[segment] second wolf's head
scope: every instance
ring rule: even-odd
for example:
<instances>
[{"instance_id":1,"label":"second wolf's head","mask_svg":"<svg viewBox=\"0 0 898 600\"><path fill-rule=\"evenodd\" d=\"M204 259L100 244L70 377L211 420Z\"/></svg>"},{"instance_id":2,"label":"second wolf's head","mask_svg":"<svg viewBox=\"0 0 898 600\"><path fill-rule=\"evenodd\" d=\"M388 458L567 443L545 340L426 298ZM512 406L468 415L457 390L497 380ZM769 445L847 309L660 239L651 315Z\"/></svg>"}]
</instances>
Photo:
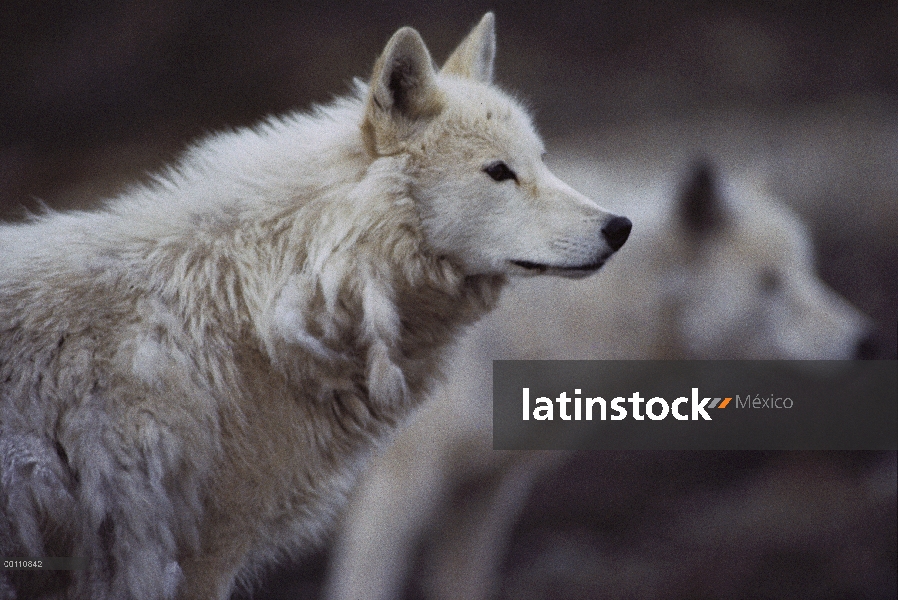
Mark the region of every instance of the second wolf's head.
<instances>
[{"instance_id":1,"label":"second wolf's head","mask_svg":"<svg viewBox=\"0 0 898 600\"><path fill-rule=\"evenodd\" d=\"M403 157L420 215L425 241L430 250L458 264L466 274L524 274L547 273L576 277L594 272L626 242L632 226L627 218L610 214L554 176L543 163L544 148L525 109L491 84L495 50L494 17L489 12L452 54L440 71L435 71L428 51L416 30L403 27L391 39L374 67L362 126L367 150L375 160L382 157Z\"/></svg>"}]
</instances>

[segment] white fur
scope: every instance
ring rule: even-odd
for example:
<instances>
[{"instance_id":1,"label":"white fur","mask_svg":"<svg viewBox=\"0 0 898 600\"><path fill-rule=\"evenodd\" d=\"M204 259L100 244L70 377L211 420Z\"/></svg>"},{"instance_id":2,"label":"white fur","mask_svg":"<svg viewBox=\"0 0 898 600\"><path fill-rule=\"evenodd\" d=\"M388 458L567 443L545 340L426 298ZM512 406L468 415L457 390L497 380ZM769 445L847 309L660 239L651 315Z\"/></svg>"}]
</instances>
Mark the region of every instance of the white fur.
<instances>
[{"instance_id":1,"label":"white fur","mask_svg":"<svg viewBox=\"0 0 898 600\"><path fill-rule=\"evenodd\" d=\"M493 359L851 359L870 324L868 319L819 280L814 272L808 231L793 213L766 194L753 176L711 177L709 198L698 207L720 222L693 227L684 221L684 197L691 193L680 172L651 174L604 171L586 156L559 161L558 171L579 188L610 200L613 206L634 215L637 224L626 246L598 278L582 281L535 279L516 282L505 294L499 306L464 337L452 359L448 381L367 470L344 517L327 586L327 598L385 600L399 595L412 560L411 554L427 531L426 593L428 598L495 598L505 543L535 478L565 457L565 453L496 451L492 449L491 368ZM462 484L467 491L462 508L449 503Z\"/></svg>"},{"instance_id":2,"label":"white fur","mask_svg":"<svg viewBox=\"0 0 898 600\"><path fill-rule=\"evenodd\" d=\"M0 226L0 556L84 556L89 568L71 572L71 581L26 571L0 571L0 594L21 598L228 598L238 579L246 579L283 554L304 551L319 542L351 486L353 472L370 448L408 414L435 382L443 350L465 325L479 319L493 304L508 275L547 271L576 276L593 271L613 252L602 231L613 216L561 184L541 164L542 145L519 104L490 84L494 46L492 14L485 16L443 72L436 72L419 34L407 27L395 33L375 66L370 87L359 83L353 95L312 113L270 119L257 127L216 135L194 146L174 168L92 213L48 213L25 224ZM519 170L518 181L493 181L483 166L502 159Z\"/></svg>"}]
</instances>

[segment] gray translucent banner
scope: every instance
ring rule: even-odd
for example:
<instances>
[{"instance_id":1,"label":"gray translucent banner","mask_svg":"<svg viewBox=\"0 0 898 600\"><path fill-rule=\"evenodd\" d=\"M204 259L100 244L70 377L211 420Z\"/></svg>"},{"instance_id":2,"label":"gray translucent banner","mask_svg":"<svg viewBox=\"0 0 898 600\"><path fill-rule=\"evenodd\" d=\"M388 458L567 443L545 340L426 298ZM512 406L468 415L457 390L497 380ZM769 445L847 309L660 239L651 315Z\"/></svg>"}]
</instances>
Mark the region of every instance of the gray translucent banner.
<instances>
[{"instance_id":1,"label":"gray translucent banner","mask_svg":"<svg viewBox=\"0 0 898 600\"><path fill-rule=\"evenodd\" d=\"M711 450L898 450L898 360L880 361L493 361L493 438L495 449Z\"/></svg>"}]
</instances>

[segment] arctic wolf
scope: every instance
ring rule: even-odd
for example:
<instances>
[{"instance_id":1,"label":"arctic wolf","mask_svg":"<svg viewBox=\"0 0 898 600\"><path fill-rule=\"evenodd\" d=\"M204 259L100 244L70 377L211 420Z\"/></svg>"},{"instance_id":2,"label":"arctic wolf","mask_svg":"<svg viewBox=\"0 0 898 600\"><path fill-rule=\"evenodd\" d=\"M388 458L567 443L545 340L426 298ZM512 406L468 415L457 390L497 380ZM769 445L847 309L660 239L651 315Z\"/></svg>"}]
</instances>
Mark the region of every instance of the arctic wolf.
<instances>
[{"instance_id":1,"label":"arctic wolf","mask_svg":"<svg viewBox=\"0 0 898 600\"><path fill-rule=\"evenodd\" d=\"M626 241L631 225L560 182L542 162L543 147L525 111L491 84L494 52L494 18L488 13L437 73L417 31L403 27L392 37L374 67L370 85L358 84L356 94L310 115L293 115L203 141L152 185L136 188L95 213L47 214L26 224L0 227L0 556L85 557L87 569L50 573L0 570L0 596L7 598L228 598L237 581L275 558L316 545L351 487L353 470L373 444L404 418L432 386L443 351L463 327L491 308L508 276L549 273L578 278L595 271Z\"/></svg>"},{"instance_id":2,"label":"arctic wolf","mask_svg":"<svg viewBox=\"0 0 898 600\"><path fill-rule=\"evenodd\" d=\"M697 162L686 175L660 172L649 178L624 172L604 173L586 158L575 158L557 169L582 190L618 200L644 227L636 228L626 248L598 279L577 282L529 280L507 290L498 308L467 334L453 359L448 383L436 390L434 397L369 469L349 506L335 549L327 592L332 599L366 598L375 600L396 597L424 531L433 526L429 547L429 598L493 598L505 542L535 478L562 459L564 453L492 451L491 434L491 359L689 359L744 358L823 359L850 358L864 349L869 320L815 277L808 234L795 214L766 194L755 176L722 177L708 161ZM464 489L463 508L449 509Z\"/></svg>"}]
</instances>

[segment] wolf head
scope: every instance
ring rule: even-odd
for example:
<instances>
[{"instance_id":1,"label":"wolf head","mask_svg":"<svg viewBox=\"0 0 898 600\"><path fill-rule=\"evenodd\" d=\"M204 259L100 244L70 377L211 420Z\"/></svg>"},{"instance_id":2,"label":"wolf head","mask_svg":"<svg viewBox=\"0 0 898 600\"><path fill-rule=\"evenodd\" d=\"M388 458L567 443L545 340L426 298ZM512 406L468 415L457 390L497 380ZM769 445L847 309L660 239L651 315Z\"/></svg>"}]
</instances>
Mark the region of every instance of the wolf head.
<instances>
[{"instance_id":1,"label":"wolf head","mask_svg":"<svg viewBox=\"0 0 898 600\"><path fill-rule=\"evenodd\" d=\"M420 35L414 29L402 28L391 38L373 70L362 127L367 150L374 158L404 156L426 243L431 251L458 264L466 274L526 274L547 273L576 277L594 272L625 243L632 227L629 219L611 214L555 177L543 163L544 147L527 114L518 103L491 84L495 49L494 16L488 12L437 73Z\"/></svg>"},{"instance_id":2,"label":"wolf head","mask_svg":"<svg viewBox=\"0 0 898 600\"><path fill-rule=\"evenodd\" d=\"M815 272L810 237L800 219L784 205L771 201L765 194L742 183L732 190L724 186L711 166L705 161L699 161L681 189L673 208L680 246L670 254L679 256L680 278L675 294L680 340L690 357L824 359L863 357L869 353L869 319L823 283ZM741 202L727 201L739 197Z\"/></svg>"}]
</instances>

